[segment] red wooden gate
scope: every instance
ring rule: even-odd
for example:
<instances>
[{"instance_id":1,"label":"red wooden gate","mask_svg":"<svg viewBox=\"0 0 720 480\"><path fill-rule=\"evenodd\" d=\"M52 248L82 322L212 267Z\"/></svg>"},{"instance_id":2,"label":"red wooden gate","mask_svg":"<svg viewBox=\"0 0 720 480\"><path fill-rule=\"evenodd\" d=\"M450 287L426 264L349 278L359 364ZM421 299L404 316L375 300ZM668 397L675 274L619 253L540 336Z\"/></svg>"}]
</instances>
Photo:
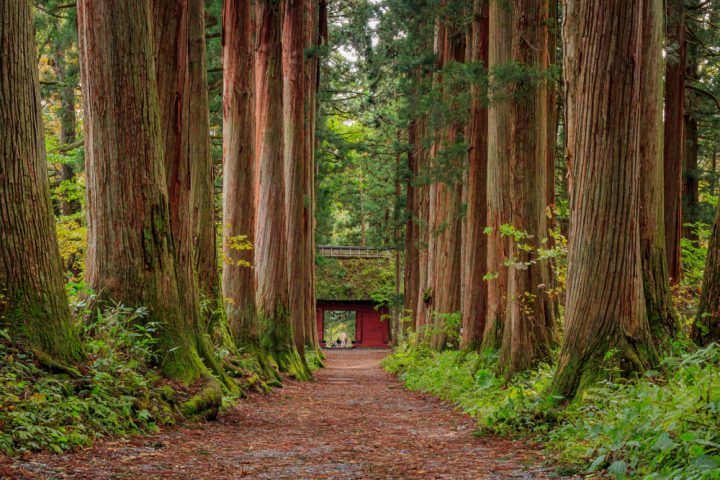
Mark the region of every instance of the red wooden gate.
<instances>
[{"instance_id":1,"label":"red wooden gate","mask_svg":"<svg viewBox=\"0 0 720 480\"><path fill-rule=\"evenodd\" d=\"M356 301L317 301L316 313L318 333L321 345L325 345L325 341L330 339L324 339L324 317L325 311L352 311L356 312L356 329L354 337L355 341L354 346L362 348L375 347L387 347L390 341L390 330L389 319L383 320L383 316L388 314L388 309L384 307L376 308L372 302Z\"/></svg>"}]
</instances>

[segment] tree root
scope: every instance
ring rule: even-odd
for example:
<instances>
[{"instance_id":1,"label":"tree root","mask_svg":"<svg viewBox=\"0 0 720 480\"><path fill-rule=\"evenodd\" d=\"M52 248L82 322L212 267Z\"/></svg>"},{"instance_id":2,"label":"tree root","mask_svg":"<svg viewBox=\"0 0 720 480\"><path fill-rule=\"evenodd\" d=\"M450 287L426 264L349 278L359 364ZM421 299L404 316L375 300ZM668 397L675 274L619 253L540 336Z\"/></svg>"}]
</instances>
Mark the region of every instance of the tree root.
<instances>
[{"instance_id":1,"label":"tree root","mask_svg":"<svg viewBox=\"0 0 720 480\"><path fill-rule=\"evenodd\" d=\"M200 390L181 405L180 408L181 413L187 418L205 420L212 420L216 419L220 408L222 404L223 391L220 382L214 377L206 377Z\"/></svg>"},{"instance_id":2,"label":"tree root","mask_svg":"<svg viewBox=\"0 0 720 480\"><path fill-rule=\"evenodd\" d=\"M82 376L81 372L77 369L61 362L49 355L40 351L34 350L32 352L36 357L41 365L54 372L67 374L74 378L81 378Z\"/></svg>"}]
</instances>

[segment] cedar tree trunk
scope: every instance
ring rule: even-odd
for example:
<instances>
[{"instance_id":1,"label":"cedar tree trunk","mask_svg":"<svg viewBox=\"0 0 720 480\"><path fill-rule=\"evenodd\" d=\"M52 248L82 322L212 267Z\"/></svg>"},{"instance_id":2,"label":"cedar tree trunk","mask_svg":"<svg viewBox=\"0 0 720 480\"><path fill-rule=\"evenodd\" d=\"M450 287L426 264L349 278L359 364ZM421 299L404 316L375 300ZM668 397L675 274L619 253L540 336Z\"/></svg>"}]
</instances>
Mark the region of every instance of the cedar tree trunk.
<instances>
[{"instance_id":1,"label":"cedar tree trunk","mask_svg":"<svg viewBox=\"0 0 720 480\"><path fill-rule=\"evenodd\" d=\"M28 346L65 362L73 362L82 358L81 344L71 319L66 296L50 198L47 169L31 6L29 0L0 0L0 327L6 329L13 339L25 342Z\"/></svg>"},{"instance_id":2,"label":"cedar tree trunk","mask_svg":"<svg viewBox=\"0 0 720 480\"><path fill-rule=\"evenodd\" d=\"M642 56L648 54L642 47L642 7L622 0L587 2L580 0L565 0L564 5L564 25L567 125L567 159L570 167L571 203L565 333L557 371L551 387L551 393L570 399L581 389L604 375L604 363L609 362L626 373L642 371L655 363L656 357L645 311L639 229L640 159L638 154L639 98Z\"/></svg>"},{"instance_id":3,"label":"cedar tree trunk","mask_svg":"<svg viewBox=\"0 0 720 480\"><path fill-rule=\"evenodd\" d=\"M237 344L246 347L259 347L259 332L255 314L255 294L252 247L255 233L255 220L254 119L254 71L253 24L251 6L247 1L225 0L223 10L223 237L223 260L222 291L231 332Z\"/></svg>"},{"instance_id":4,"label":"cedar tree trunk","mask_svg":"<svg viewBox=\"0 0 720 480\"><path fill-rule=\"evenodd\" d=\"M470 109L468 143L468 163L466 233L463 239L465 245L462 316L463 320L462 347L469 349L479 349L482 341L487 311L487 283L484 278L487 271L487 237L484 232L487 222L487 165L488 143L488 112L486 106L486 94L478 84L472 84L471 89L472 98ZM488 55L488 3L482 0L474 0L474 6L471 39L469 47L471 62L480 62L487 67Z\"/></svg>"}]
</instances>

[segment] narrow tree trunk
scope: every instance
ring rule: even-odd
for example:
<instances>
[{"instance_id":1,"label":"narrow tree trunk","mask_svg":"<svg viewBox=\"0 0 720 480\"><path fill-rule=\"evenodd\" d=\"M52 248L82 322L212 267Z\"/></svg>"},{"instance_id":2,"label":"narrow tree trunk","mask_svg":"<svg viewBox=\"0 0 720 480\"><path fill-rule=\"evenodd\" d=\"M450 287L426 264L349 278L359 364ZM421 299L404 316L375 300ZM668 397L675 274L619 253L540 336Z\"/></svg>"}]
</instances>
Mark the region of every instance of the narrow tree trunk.
<instances>
[{"instance_id":1,"label":"narrow tree trunk","mask_svg":"<svg viewBox=\"0 0 720 480\"><path fill-rule=\"evenodd\" d=\"M223 220L223 260L222 291L231 332L237 344L242 347L259 348L259 333L255 312L255 292L253 264L253 252L255 233L255 183L254 128L254 77L253 16L249 2L225 0L223 8Z\"/></svg>"},{"instance_id":2,"label":"narrow tree trunk","mask_svg":"<svg viewBox=\"0 0 720 480\"><path fill-rule=\"evenodd\" d=\"M510 111L510 155L509 160L510 186L511 226L529 236L521 239L510 237L510 257L512 264L508 271L507 312L498 369L509 375L526 370L538 362L549 358L553 341L554 318L552 304L544 289L549 285L549 268L546 262L533 262L534 252L526 250L525 246L540 247L539 240L547 237L547 159L549 147L545 131L547 109L540 101L547 101L547 95L542 93L546 83L532 70L540 67L544 51L532 47L545 44L547 0L514 0L512 4L512 61L527 68L524 79L514 85Z\"/></svg>"},{"instance_id":3,"label":"narrow tree trunk","mask_svg":"<svg viewBox=\"0 0 720 480\"><path fill-rule=\"evenodd\" d=\"M403 289L404 293L404 315L412 315L417 306L419 283L419 251L418 247L419 233L417 199L418 193L415 183L418 173L417 155L415 146L417 142L417 119L410 121L408 129L407 175L406 186L406 219L404 253L405 260L404 279ZM413 325L402 325L402 330L406 329Z\"/></svg>"},{"instance_id":4,"label":"narrow tree trunk","mask_svg":"<svg viewBox=\"0 0 720 480\"><path fill-rule=\"evenodd\" d=\"M488 270L493 278L488 281L488 311L483 340L483 348L500 349L505 321L505 311L507 303L507 268L503 265L508 253L508 241L499 234L500 226L510 221L509 180L508 160L510 153L509 135L510 129L510 105L507 99L508 88L491 74L490 87L499 93L491 96L488 114L488 216L487 221L492 230L488 237ZM489 58L488 63L490 71L507 63L511 57L511 37L512 15L510 8L506 2L491 1L489 7Z\"/></svg>"},{"instance_id":5,"label":"narrow tree trunk","mask_svg":"<svg viewBox=\"0 0 720 480\"><path fill-rule=\"evenodd\" d=\"M283 70L284 144L284 172L287 250L287 280L289 287L289 309L295 346L300 354L304 355L306 336L307 292L306 284L310 281L305 258L308 240L304 216L306 176L307 165L305 142L307 138L305 134L306 123L304 96L305 92L304 51L305 44L304 23L305 6L303 0L286 0L284 12L282 56Z\"/></svg>"},{"instance_id":6,"label":"narrow tree trunk","mask_svg":"<svg viewBox=\"0 0 720 480\"><path fill-rule=\"evenodd\" d=\"M571 215L570 224L565 334L557 371L551 387L551 393L570 399L581 389L602 376L606 362L626 373L641 371L653 364L656 359L644 305L639 224L640 164L638 152L639 98L642 56L649 53L642 50L642 7L622 0L589 3L578 0L566 0L564 4L564 23L567 125L567 159L570 167Z\"/></svg>"},{"instance_id":7,"label":"narrow tree trunk","mask_svg":"<svg viewBox=\"0 0 720 480\"><path fill-rule=\"evenodd\" d=\"M115 300L129 306L148 307L148 320L160 323L158 346L164 374L191 384L200 379L207 381L207 390L186 403L186 413L215 414L221 401L221 390L201 360L197 345L197 332L191 322L199 313L189 310L182 296L191 296L195 292L179 292L180 285L185 285L184 274L176 257L169 209L158 94L155 77L154 46L151 31L151 9L148 0L137 0L121 3L110 0L80 0L78 7L78 15L85 122L88 226L88 249L86 281L101 297Z\"/></svg>"},{"instance_id":8,"label":"narrow tree trunk","mask_svg":"<svg viewBox=\"0 0 720 480\"><path fill-rule=\"evenodd\" d=\"M692 337L699 345L706 345L712 342L720 342L720 205L717 209L710 239L706 261L702 288L698 310L692 332Z\"/></svg>"},{"instance_id":9,"label":"narrow tree trunk","mask_svg":"<svg viewBox=\"0 0 720 480\"><path fill-rule=\"evenodd\" d=\"M65 52L58 48L55 53L55 70L56 80L62 85L60 89L60 108L58 112L60 124L60 130L59 143L61 146L74 144L76 140L76 126L75 95L74 86L68 83L70 80L67 74L67 66L65 58ZM60 206L60 210L63 215L72 215L80 210L80 203L76 200L63 199ZM61 164L60 181L70 181L74 179L75 173L72 165Z\"/></svg>"},{"instance_id":10,"label":"narrow tree trunk","mask_svg":"<svg viewBox=\"0 0 720 480\"><path fill-rule=\"evenodd\" d=\"M317 94L320 68L319 55L316 50L320 45L327 41L327 25L326 4L324 0L305 0L306 19L305 38L305 46L315 52L307 62L305 73L305 115L306 119L305 136L306 161L305 170L305 182L304 186L307 196L304 206L305 235L307 239L305 257L305 267L308 273L308 280L306 286L306 311L305 318L306 344L310 346L321 355L316 319L315 278L315 180L316 116L318 105Z\"/></svg>"},{"instance_id":11,"label":"narrow tree trunk","mask_svg":"<svg viewBox=\"0 0 720 480\"><path fill-rule=\"evenodd\" d=\"M699 240L692 226L684 226L695 224L698 220L699 189L698 180L698 152L699 148L697 112L698 106L697 95L693 93L685 96L685 106L683 146L684 150L684 163L682 167L682 211L681 215L682 221L682 236L696 241ZM693 43L688 43L687 50L686 68L685 72L686 84L691 84L697 81L698 75L698 46Z\"/></svg>"},{"instance_id":12,"label":"narrow tree trunk","mask_svg":"<svg viewBox=\"0 0 720 480\"><path fill-rule=\"evenodd\" d=\"M464 158L451 151L455 144L463 141L464 126L459 122L452 120L439 135L439 143L435 148L434 162L437 168L440 164L438 160L442 154L442 167L445 177L435 182L435 190L430 199L435 205L431 234L434 238L434 247L431 251L434 265L433 308L435 330L432 335L431 346L435 349L443 349L447 343L448 333L443 316L461 312L461 225L462 175ZM465 33L456 25L445 25L439 30L444 37L441 47L440 65L444 68L453 62L463 62L465 58ZM445 98L448 103L453 102L456 92L452 91L447 85L443 85ZM439 82L443 81L441 72Z\"/></svg>"},{"instance_id":13,"label":"narrow tree trunk","mask_svg":"<svg viewBox=\"0 0 720 480\"><path fill-rule=\"evenodd\" d=\"M486 93L478 83L471 86L471 99L468 142L468 164L466 233L463 239L465 246L465 268L463 280L464 288L462 310L463 327L462 336L462 348L478 349L482 342L487 312L487 283L484 278L487 271L487 237L484 231L487 221L487 170L488 140L488 113L486 105ZM473 7L473 18L470 48L470 61L481 62L487 68L489 39L488 19L488 3L482 0L475 0Z\"/></svg>"},{"instance_id":14,"label":"narrow tree trunk","mask_svg":"<svg viewBox=\"0 0 720 480\"><path fill-rule=\"evenodd\" d=\"M45 151L31 5L28 0L0 0L0 211L0 326L6 329L14 340L25 342L32 348L52 356L63 362L73 362L82 358L81 344L71 319L63 283L63 277L50 198Z\"/></svg>"},{"instance_id":15,"label":"narrow tree trunk","mask_svg":"<svg viewBox=\"0 0 720 480\"><path fill-rule=\"evenodd\" d=\"M432 302L432 292L428 279L430 278L429 273L430 221L429 212L430 186L423 180L420 184L416 185L416 219L418 231L418 267L417 298L414 313L414 329L422 336L428 322L429 312ZM416 158L418 173L425 174L429 168L429 157L427 149L423 146L423 138L427 133L427 119L424 115L416 120L416 140L412 147Z\"/></svg>"},{"instance_id":16,"label":"narrow tree trunk","mask_svg":"<svg viewBox=\"0 0 720 480\"><path fill-rule=\"evenodd\" d=\"M546 183L545 192L547 196L546 202L547 206L555 206L555 164L557 141L558 111L556 93L556 81L553 75L550 75L549 69L556 67L557 57L558 21L558 0L547 0L543 10L543 50L539 64L546 75L544 86L540 91L539 99L542 119L544 120L541 126L541 138L544 143L542 148L546 156Z\"/></svg>"},{"instance_id":17,"label":"narrow tree trunk","mask_svg":"<svg viewBox=\"0 0 720 480\"><path fill-rule=\"evenodd\" d=\"M682 230L682 180L684 160L684 116L685 100L686 34L684 0L667 0L667 24L665 88L664 133L664 189L664 221L665 239L668 273L672 283L678 282L681 275L680 242Z\"/></svg>"},{"instance_id":18,"label":"narrow tree trunk","mask_svg":"<svg viewBox=\"0 0 720 480\"><path fill-rule=\"evenodd\" d=\"M695 111L692 106L695 102L695 98L688 102L691 106L687 111L685 115L684 131L685 144L683 174L683 197L682 212L683 224L689 226L684 226L682 236L697 241L698 237L692 225L699 221L698 214L699 203L698 158L699 145L698 124Z\"/></svg>"},{"instance_id":19,"label":"narrow tree trunk","mask_svg":"<svg viewBox=\"0 0 720 480\"><path fill-rule=\"evenodd\" d=\"M276 356L283 369L289 367L288 361L294 348L288 301L287 249L283 150L283 86L281 32L282 23L279 0L259 0L255 3L256 39L255 59L256 127L255 133L256 173L255 182L256 198L255 257L256 305L261 331L261 343L265 350Z\"/></svg>"},{"instance_id":20,"label":"narrow tree trunk","mask_svg":"<svg viewBox=\"0 0 720 480\"><path fill-rule=\"evenodd\" d=\"M402 306L399 302L402 294L402 257L401 253L402 239L402 220L403 214L401 210L401 197L402 193L401 182L401 153L398 149L396 153L395 164L395 193L393 210L394 250L394 286L395 300L393 306L393 326L391 334L391 340L393 345L397 345L399 338L402 334L403 327L401 324L402 310ZM398 127L397 134L397 144L399 145L401 141L401 132Z\"/></svg>"},{"instance_id":21,"label":"narrow tree trunk","mask_svg":"<svg viewBox=\"0 0 720 480\"><path fill-rule=\"evenodd\" d=\"M214 166L212 161L209 136L210 128L206 56L204 12L204 0L189 0L189 60L188 64L189 82L189 151L191 170L190 190L191 194L192 254L194 271L197 276L200 296L214 301L218 296L218 271L216 241Z\"/></svg>"},{"instance_id":22,"label":"narrow tree trunk","mask_svg":"<svg viewBox=\"0 0 720 480\"><path fill-rule=\"evenodd\" d=\"M663 60L662 53L664 33L664 21L663 0L642 0L643 5L642 62L642 72L640 88L640 123L642 127L639 132L640 175L642 179L640 183L640 228L643 277L646 311L655 342L659 346L667 343L674 338L677 328L674 316L668 274L668 262L673 255L666 256L664 215L663 184L663 153L662 149L663 125ZM674 193L672 188L679 187L679 182L672 181L669 195Z\"/></svg>"}]
</instances>

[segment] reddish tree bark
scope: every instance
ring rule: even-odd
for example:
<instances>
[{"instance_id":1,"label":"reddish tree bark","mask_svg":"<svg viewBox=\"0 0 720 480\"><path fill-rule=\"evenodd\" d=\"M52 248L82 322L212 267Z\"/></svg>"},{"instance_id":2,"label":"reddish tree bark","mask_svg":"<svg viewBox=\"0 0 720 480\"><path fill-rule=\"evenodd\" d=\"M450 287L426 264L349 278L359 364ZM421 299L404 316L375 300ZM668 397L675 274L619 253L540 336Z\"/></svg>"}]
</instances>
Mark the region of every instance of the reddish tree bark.
<instances>
[{"instance_id":1,"label":"reddish tree bark","mask_svg":"<svg viewBox=\"0 0 720 480\"><path fill-rule=\"evenodd\" d=\"M672 283L678 282L681 275L680 240L682 233L682 180L684 160L684 130L686 43L685 9L683 0L667 0L666 67L665 78L664 143L664 164L663 173L665 246L667 259L668 274Z\"/></svg>"},{"instance_id":2,"label":"reddish tree bark","mask_svg":"<svg viewBox=\"0 0 720 480\"><path fill-rule=\"evenodd\" d=\"M304 55L305 41L304 22L305 6L303 0L286 0L283 22L282 40L284 131L284 170L287 252L287 270L289 290L289 311L295 344L299 353L303 356L306 339L307 291L306 286L309 281L306 257L308 238L305 224L306 174L307 165L305 102L305 74Z\"/></svg>"},{"instance_id":3,"label":"reddish tree bark","mask_svg":"<svg viewBox=\"0 0 720 480\"><path fill-rule=\"evenodd\" d=\"M286 216L285 205L283 143L283 88L280 2L276 0L258 0L255 4L256 39L255 60L256 127L255 134L255 211L256 215L254 264L256 291L256 305L260 326L261 345L271 354L276 354L283 368L289 367L288 363L294 348L289 312L288 296Z\"/></svg>"},{"instance_id":4,"label":"reddish tree bark","mask_svg":"<svg viewBox=\"0 0 720 480\"><path fill-rule=\"evenodd\" d=\"M682 228L682 237L688 238L697 241L698 237L692 225L698 221L699 188L698 159L699 142L698 131L698 104L697 93L691 91L685 95L685 107L683 145L684 162L682 166L682 204L681 208ZM687 44L686 56L685 85L691 84L698 81L698 47L696 43L691 42ZM697 1L693 0L692 5L696 5Z\"/></svg>"},{"instance_id":5,"label":"reddish tree bark","mask_svg":"<svg viewBox=\"0 0 720 480\"><path fill-rule=\"evenodd\" d=\"M255 227L255 182L254 129L254 58L253 35L254 28L251 6L247 1L225 0L223 8L223 220L223 264L222 287L230 329L237 344L244 346L259 346L259 332L255 314L255 292L253 264L253 250L240 249L245 240L254 245Z\"/></svg>"},{"instance_id":6,"label":"reddish tree bark","mask_svg":"<svg viewBox=\"0 0 720 480\"><path fill-rule=\"evenodd\" d=\"M507 99L508 88L492 75L492 70L507 63L511 57L511 33L512 15L508 5L503 2L491 1L489 7L489 51L490 87L498 93L491 95L488 116L488 216L487 221L492 230L488 237L488 271L495 278L488 280L488 311L483 340L483 348L500 349L505 321L505 311L507 303L507 270L504 264L509 248L507 238L502 237L499 232L500 226L510 221L509 179L508 160L510 153L509 135L510 129L510 105Z\"/></svg>"},{"instance_id":7,"label":"reddish tree bark","mask_svg":"<svg viewBox=\"0 0 720 480\"><path fill-rule=\"evenodd\" d=\"M525 249L524 245L539 247L539 240L547 237L547 165L548 151L555 148L549 144L546 131L548 108L542 103L547 101L546 83L536 71L547 53L533 47L545 43L547 0L517 0L512 2L512 30L513 34L511 54L512 61L527 68L521 81L512 85L514 91L510 107L509 157L511 226L529 236L522 239L510 238L509 256L513 264L508 271L507 310L499 363L499 369L509 375L523 371L540 361L549 358L554 338L554 313L552 303L544 289L550 284L548 264L544 262L533 262L533 253Z\"/></svg>"},{"instance_id":8,"label":"reddish tree bark","mask_svg":"<svg viewBox=\"0 0 720 480\"><path fill-rule=\"evenodd\" d=\"M639 141L640 175L643 180L640 184L640 228L643 280L646 310L652 333L658 346L669 342L677 333L677 327L674 317L668 274L668 258L665 252L666 245L665 238L663 188L663 154L662 150L663 124L663 58L662 53L664 34L664 13L662 0L642 0L643 8L643 31L641 40L643 53L641 68L643 72L640 82L640 122ZM674 187L679 187L679 182L671 182ZM665 193L673 195L673 189ZM668 124L665 127L666 141Z\"/></svg>"},{"instance_id":9,"label":"reddish tree bark","mask_svg":"<svg viewBox=\"0 0 720 480\"><path fill-rule=\"evenodd\" d=\"M200 309L200 294L198 277L195 267L195 220L212 213L197 211L201 204L209 208L212 204L205 199L200 199L196 189L199 172L208 168L209 156L201 158L190 155L197 153L197 143L209 142L207 127L203 122L209 113L203 115L203 109L195 105L195 118L190 117L190 105L202 99L190 100L193 95L201 94L197 84L202 82L202 77L191 80L196 83L196 92L191 92L190 63L190 0L153 0L153 5L157 85L159 104L163 159L165 165L171 229L177 268L178 287L189 327L195 331L196 348L204 363L216 373L231 389L236 387L234 381L226 377L216 358L207 336L207 328ZM194 34L204 37L204 20L201 20L200 31ZM195 62L200 64L199 69L205 70L203 60L196 55ZM204 255L214 255L214 241L209 252L200 252ZM194 12L198 13L198 5L194 5ZM198 76L198 64L193 73Z\"/></svg>"},{"instance_id":10,"label":"reddish tree bark","mask_svg":"<svg viewBox=\"0 0 720 480\"><path fill-rule=\"evenodd\" d=\"M408 174L406 184L406 221L404 250L405 264L403 284L405 315L411 315L417 307L419 288L419 250L418 245L420 228L417 207L417 201L418 193L415 184L418 173L418 164L416 144L418 143L417 134L417 118L408 124L408 142L407 165ZM402 325L403 330L413 325Z\"/></svg>"},{"instance_id":11,"label":"reddish tree bark","mask_svg":"<svg viewBox=\"0 0 720 480\"><path fill-rule=\"evenodd\" d=\"M430 233L429 264L428 276L432 279L433 301L432 310L434 330L431 339L431 346L436 349L443 349L447 343L448 335L444 315L460 312L461 308L460 296L461 290L461 217L462 181L463 159L452 150L456 142L462 141L464 126L458 121L452 120L436 135L437 139L431 153L434 166L437 171L443 171L445 175L430 186L430 224L432 229ZM441 25L439 31L443 38L439 45L440 56L439 63L441 68L446 68L453 62L463 62L465 58L465 34L455 25ZM452 91L447 85L443 85L443 94L449 103L457 93ZM438 82L442 83L443 79L441 72L438 76Z\"/></svg>"},{"instance_id":12,"label":"reddish tree bark","mask_svg":"<svg viewBox=\"0 0 720 480\"><path fill-rule=\"evenodd\" d=\"M218 295L218 271L216 239L214 167L211 155L210 142L210 127L206 56L204 4L203 0L189 0L189 47L188 51L189 99L189 159L191 167L190 180L191 203L190 205L192 232L192 260L194 271L198 280L198 286L201 297L216 300Z\"/></svg>"},{"instance_id":13,"label":"reddish tree bark","mask_svg":"<svg viewBox=\"0 0 720 480\"><path fill-rule=\"evenodd\" d=\"M28 0L0 0L0 239L0 323L14 339L65 362L73 362L82 358L81 344L71 319L66 296L49 190L44 140L31 5Z\"/></svg>"},{"instance_id":14,"label":"reddish tree bark","mask_svg":"<svg viewBox=\"0 0 720 480\"><path fill-rule=\"evenodd\" d=\"M305 72L305 144L306 156L304 186L307 196L304 206L304 227L307 239L304 257L305 267L308 273L308 280L306 284L306 311L305 318L306 344L312 347L315 351L320 352L320 345L316 322L315 273L315 207L316 203L315 194L315 152L317 141L315 133L318 104L317 94L320 75L320 66L318 48L322 45L327 43L327 6L325 0L305 0L305 46L314 53L307 61Z\"/></svg>"},{"instance_id":15,"label":"reddish tree bark","mask_svg":"<svg viewBox=\"0 0 720 480\"><path fill-rule=\"evenodd\" d=\"M656 360L644 303L640 246L640 158L638 154L641 69L643 55L649 54L642 47L642 4L629 4L623 0L609 0L602 3L566 0L564 6L565 71L567 84L567 159L570 167L571 203L565 333L557 371L551 387L551 393L570 399L581 389L601 377L608 361L625 372L641 371L653 364Z\"/></svg>"},{"instance_id":16,"label":"reddish tree bark","mask_svg":"<svg viewBox=\"0 0 720 480\"><path fill-rule=\"evenodd\" d=\"M424 181L416 185L415 210L415 219L418 231L417 235L418 263L417 298L414 311L414 330L422 335L428 318L428 311L432 303L432 290L428 281L429 277L430 218L429 214L430 206L430 186ZM416 158L418 173L426 173L429 167L429 153L422 143L422 139L427 133L427 118L423 116L416 120L416 139L412 146L413 151Z\"/></svg>"},{"instance_id":17,"label":"reddish tree bark","mask_svg":"<svg viewBox=\"0 0 720 480\"><path fill-rule=\"evenodd\" d=\"M102 298L109 298L129 306L148 307L148 319L163 325L157 335L163 374L190 383L203 379L207 389L185 405L186 413L216 414L222 395L218 382L212 377L200 358L203 349L198 347L200 341L197 330L191 322L198 317L198 312L190 310L183 296L194 295L193 291L180 293L179 286L186 284L175 253L169 207L163 152L163 138L156 78L155 50L151 29L151 8L148 0L134 0L120 3L110 0L81 0L78 5L78 15L85 122L88 226L88 249L86 281Z\"/></svg>"},{"instance_id":18,"label":"reddish tree bark","mask_svg":"<svg viewBox=\"0 0 720 480\"><path fill-rule=\"evenodd\" d=\"M471 86L471 99L468 144L468 164L466 230L463 240L465 245L462 314L463 323L462 338L462 348L478 349L482 342L487 312L487 283L484 279L487 269L487 237L484 232L487 222L488 112L486 106L486 93L478 83ZM469 47L471 62L481 62L487 68L489 34L489 11L487 2L480 0L474 0L473 20Z\"/></svg>"}]
</instances>

